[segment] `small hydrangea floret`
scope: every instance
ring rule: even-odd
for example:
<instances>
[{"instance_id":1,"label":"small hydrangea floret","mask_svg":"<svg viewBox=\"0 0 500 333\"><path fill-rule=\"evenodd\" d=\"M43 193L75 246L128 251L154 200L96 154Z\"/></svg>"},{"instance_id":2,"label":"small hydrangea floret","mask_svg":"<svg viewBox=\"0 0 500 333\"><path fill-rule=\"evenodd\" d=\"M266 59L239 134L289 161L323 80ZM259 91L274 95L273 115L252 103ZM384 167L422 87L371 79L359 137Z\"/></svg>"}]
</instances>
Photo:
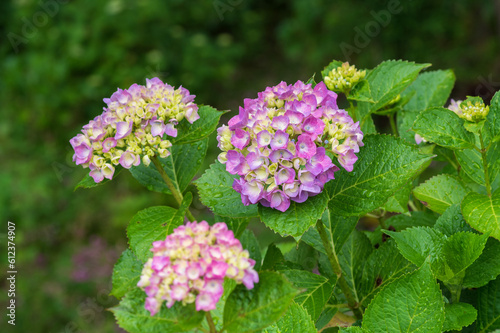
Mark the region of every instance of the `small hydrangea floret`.
<instances>
[{"instance_id":1,"label":"small hydrangea floret","mask_svg":"<svg viewBox=\"0 0 500 333\"><path fill-rule=\"evenodd\" d=\"M331 90L337 92L348 93L352 88L355 84L364 79L366 75L366 70L361 71L356 69L355 65L349 65L349 62L345 62L340 66L333 69L324 77L324 81L327 87Z\"/></svg>"},{"instance_id":2,"label":"small hydrangea floret","mask_svg":"<svg viewBox=\"0 0 500 333\"><path fill-rule=\"evenodd\" d=\"M255 261L249 258L249 252L243 249L241 244L224 222L217 223L210 227L206 221L191 222L177 228L163 241L157 241L153 243L153 257L146 262L138 285L147 293L145 307L153 317L158 311L165 300L167 308L172 307L176 302L180 302L184 305L194 303L197 311L208 311L216 309L216 305L223 293L223 283L225 278L234 280L238 283L243 283L248 289L252 289L259 280L258 274L254 269Z\"/></svg>"},{"instance_id":3,"label":"small hydrangea floret","mask_svg":"<svg viewBox=\"0 0 500 333\"><path fill-rule=\"evenodd\" d=\"M89 174L97 184L105 178L112 179L115 170L115 166L119 165L128 169L141 163L149 166L152 156L167 157L170 153L168 149L172 144L165 136L176 137L178 132L175 126L184 118L191 123L199 119L198 107L193 101L195 96L190 94L188 90L182 87L176 89L157 78L147 79L146 86L135 84L124 90L119 89L109 98L103 99L107 106L102 114L98 116L84 126L82 132L69 140L74 150L73 162L91 170Z\"/></svg>"},{"instance_id":4,"label":"small hydrangea floret","mask_svg":"<svg viewBox=\"0 0 500 333\"><path fill-rule=\"evenodd\" d=\"M327 89L323 81L315 86L298 81L293 85L289 85L284 82L259 93L257 99L245 99L239 113L228 121L228 126L224 125L218 129L218 147L223 151L218 158L221 163L225 164L227 172L241 176L234 180L233 188L241 194L243 204L248 205L258 203L285 212L289 207L292 200L299 203L322 192L325 183L334 178L334 172L340 169L332 162L332 156L350 173L357 158L355 154L363 144L363 134L360 129L359 122L355 123L346 111L339 109L336 102L337 94Z\"/></svg>"}]
</instances>

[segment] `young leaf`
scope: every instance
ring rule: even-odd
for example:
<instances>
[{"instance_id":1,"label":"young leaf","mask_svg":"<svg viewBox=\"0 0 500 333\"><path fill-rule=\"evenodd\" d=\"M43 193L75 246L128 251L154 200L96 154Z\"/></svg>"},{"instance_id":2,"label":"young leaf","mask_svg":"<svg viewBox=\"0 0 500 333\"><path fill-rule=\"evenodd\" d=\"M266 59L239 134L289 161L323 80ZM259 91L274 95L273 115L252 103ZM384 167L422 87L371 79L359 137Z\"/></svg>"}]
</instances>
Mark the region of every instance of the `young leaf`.
<instances>
[{"instance_id":1,"label":"young leaf","mask_svg":"<svg viewBox=\"0 0 500 333\"><path fill-rule=\"evenodd\" d=\"M275 270L275 265L285 261L284 257L279 248L274 244L270 244L268 247L262 266L262 270Z\"/></svg>"},{"instance_id":2,"label":"young leaf","mask_svg":"<svg viewBox=\"0 0 500 333\"><path fill-rule=\"evenodd\" d=\"M496 329L500 329L500 278L497 277L496 279L491 281L485 286L478 289L478 298L477 303L478 317L476 325L477 331L479 333L491 332Z\"/></svg>"},{"instance_id":3,"label":"young leaf","mask_svg":"<svg viewBox=\"0 0 500 333\"><path fill-rule=\"evenodd\" d=\"M377 294L366 310L363 319L363 328L368 330L373 333L382 332L386 333L415 332L440 333L444 320L444 305L440 288L432 274L429 263L425 262L417 271L401 277L389 284Z\"/></svg>"},{"instance_id":4,"label":"young leaf","mask_svg":"<svg viewBox=\"0 0 500 333\"><path fill-rule=\"evenodd\" d=\"M401 93L401 97L413 94L408 103L404 106L402 111L398 113L397 118L398 132L400 136L409 142L414 143L414 133L411 128L417 117L420 112L432 107L442 107L446 102L452 90L455 80L455 76L452 70L438 70L421 73L409 87Z\"/></svg>"},{"instance_id":5,"label":"young leaf","mask_svg":"<svg viewBox=\"0 0 500 333\"><path fill-rule=\"evenodd\" d=\"M490 233L490 236L500 239L500 190L497 190L491 197L473 192L468 194L463 200L461 207L462 209L462 213L466 221L475 229L483 233Z\"/></svg>"},{"instance_id":6,"label":"young leaf","mask_svg":"<svg viewBox=\"0 0 500 333\"><path fill-rule=\"evenodd\" d=\"M200 201L211 209L216 214L221 216L238 217L253 217L258 215L257 210L257 205L250 205L246 206L242 204L241 195L232 188L233 180L240 176L232 175L226 171L225 167L226 166L218 162L216 162L210 166L201 177L194 182L198 189L200 197Z\"/></svg>"},{"instance_id":7,"label":"young leaf","mask_svg":"<svg viewBox=\"0 0 500 333\"><path fill-rule=\"evenodd\" d=\"M464 127L464 120L460 118L451 110L444 108L431 108L420 113L413 125L413 130L427 141L435 143L443 147L453 149L458 149L475 148L475 139L474 134L467 131Z\"/></svg>"},{"instance_id":8,"label":"young leaf","mask_svg":"<svg viewBox=\"0 0 500 333\"><path fill-rule=\"evenodd\" d=\"M285 313L297 292L290 282L280 274L275 272L264 271L259 273L259 283L255 284L254 288L250 290L246 289L243 285L238 285L228 298L224 310L224 328L229 333L256 332L276 322Z\"/></svg>"},{"instance_id":9,"label":"young leaf","mask_svg":"<svg viewBox=\"0 0 500 333\"><path fill-rule=\"evenodd\" d=\"M176 127L178 131L177 137L171 139L172 144L183 144L190 143L207 138L217 127L220 117L226 112L221 112L210 106L203 105L199 107L198 112L200 119L191 124L185 119L180 122Z\"/></svg>"},{"instance_id":10,"label":"young leaf","mask_svg":"<svg viewBox=\"0 0 500 333\"><path fill-rule=\"evenodd\" d=\"M452 304L445 304L445 320L442 327L443 332L455 330L460 330L464 327L471 325L475 321L477 317L477 310L471 305L467 303L456 303Z\"/></svg>"},{"instance_id":11,"label":"young leaf","mask_svg":"<svg viewBox=\"0 0 500 333\"><path fill-rule=\"evenodd\" d=\"M143 264L133 253L130 249L126 249L120 257L118 261L115 265L113 270L112 281L112 290L110 294L114 296L119 299L123 297L129 290L135 288L140 278L141 273L143 268Z\"/></svg>"},{"instance_id":12,"label":"young leaf","mask_svg":"<svg viewBox=\"0 0 500 333\"><path fill-rule=\"evenodd\" d=\"M285 270L280 272L286 276L290 282L303 291L295 297L295 302L305 308L311 317L313 321L317 320L321 314L325 305L332 295L335 281L330 280L322 276L314 274L314 273L301 270Z\"/></svg>"},{"instance_id":13,"label":"young leaf","mask_svg":"<svg viewBox=\"0 0 500 333\"><path fill-rule=\"evenodd\" d=\"M282 317L275 323L269 327L263 330L262 333L280 333L284 332L317 333L314 323L305 308L298 304L293 301L288 310L283 317Z\"/></svg>"},{"instance_id":14,"label":"young leaf","mask_svg":"<svg viewBox=\"0 0 500 333\"><path fill-rule=\"evenodd\" d=\"M339 256L339 262L345 279L355 298L356 302L360 301L362 296L359 292L359 289L362 283L362 277L364 266L366 262L366 258L372 253L373 248L369 240L362 232L355 230L348 239L341 249Z\"/></svg>"},{"instance_id":15,"label":"young leaf","mask_svg":"<svg viewBox=\"0 0 500 333\"><path fill-rule=\"evenodd\" d=\"M262 222L268 227L282 235L289 235L295 237L300 237L312 226L320 219L328 204L328 195L324 192L323 192L313 197L309 197L304 203L297 203L292 201L290 207L284 212L282 212L272 208L259 205L258 211Z\"/></svg>"},{"instance_id":16,"label":"young leaf","mask_svg":"<svg viewBox=\"0 0 500 333\"><path fill-rule=\"evenodd\" d=\"M184 307L178 302L170 309L163 305L160 310L154 317L144 308L146 293L137 287L127 293L117 306L110 309L114 314L119 326L128 332L133 333L154 333L158 332L169 333L174 333L185 332L198 326L205 317L205 312L201 311L195 311L195 304L190 304Z\"/></svg>"},{"instance_id":17,"label":"young leaf","mask_svg":"<svg viewBox=\"0 0 500 333\"><path fill-rule=\"evenodd\" d=\"M416 64L412 62L390 60L383 62L367 74L366 78L355 86L349 95L349 99L373 103L371 110L375 111L387 105L399 94L414 81L420 71L431 64Z\"/></svg>"},{"instance_id":18,"label":"young leaf","mask_svg":"<svg viewBox=\"0 0 500 333\"><path fill-rule=\"evenodd\" d=\"M362 297L360 303L364 306L368 305L374 296L385 286L390 283L403 274L413 271L416 267L409 261L402 256L397 249L396 244L393 240L390 240L385 242L377 249L372 252L368 257L364 266L359 293Z\"/></svg>"},{"instance_id":19,"label":"young leaf","mask_svg":"<svg viewBox=\"0 0 500 333\"><path fill-rule=\"evenodd\" d=\"M336 68L341 67L343 63L342 61L334 60L332 60L321 72L323 78L327 76L328 76L329 72Z\"/></svg>"},{"instance_id":20,"label":"young leaf","mask_svg":"<svg viewBox=\"0 0 500 333\"><path fill-rule=\"evenodd\" d=\"M384 204L383 209L388 212L403 213L408 213L408 202L412 187L411 182L399 190L392 196L388 199L386 203Z\"/></svg>"},{"instance_id":21,"label":"young leaf","mask_svg":"<svg viewBox=\"0 0 500 333\"><path fill-rule=\"evenodd\" d=\"M466 222L462 215L461 210L459 204L454 204L449 207L446 210L438 219L435 225L435 229L441 232L447 236L451 236L456 233L463 231L472 232L474 231Z\"/></svg>"},{"instance_id":22,"label":"young leaf","mask_svg":"<svg viewBox=\"0 0 500 333\"><path fill-rule=\"evenodd\" d=\"M464 276L466 268L470 266L481 254L485 246L488 236L486 235L480 235L468 232L458 232L449 237L444 243L436 265L433 265L434 271L437 278L446 283L453 285L461 285Z\"/></svg>"},{"instance_id":23,"label":"young leaf","mask_svg":"<svg viewBox=\"0 0 500 333\"><path fill-rule=\"evenodd\" d=\"M454 204L460 204L467 193L467 191L461 183L455 177L445 174L440 174L428 180L414 189L413 192L414 196L430 209L440 214L441 214L450 206Z\"/></svg>"},{"instance_id":24,"label":"young leaf","mask_svg":"<svg viewBox=\"0 0 500 333\"><path fill-rule=\"evenodd\" d=\"M477 288L483 286L500 275L500 242L493 238L489 238L482 253L477 260L475 260L466 270L462 285L467 288Z\"/></svg>"},{"instance_id":25,"label":"young leaf","mask_svg":"<svg viewBox=\"0 0 500 333\"><path fill-rule=\"evenodd\" d=\"M386 230L382 231L395 240L400 253L407 259L416 265L421 266L430 255L430 262L433 263L439 258L445 240L445 236L436 230L428 227L413 227L400 232L394 232Z\"/></svg>"},{"instance_id":26,"label":"young leaf","mask_svg":"<svg viewBox=\"0 0 500 333\"><path fill-rule=\"evenodd\" d=\"M179 192L183 192L189 184L198 171L206 154L208 145L208 139L204 139L196 142L174 145L170 149L171 155L165 158L158 158L165 171ZM162 193L171 194L171 193L154 164L152 163L147 167L141 163L140 165L130 168L131 175L141 184L148 188L148 190Z\"/></svg>"},{"instance_id":27,"label":"young leaf","mask_svg":"<svg viewBox=\"0 0 500 333\"><path fill-rule=\"evenodd\" d=\"M336 172L335 179L327 183L325 187L330 195L329 209L334 214L349 216L359 216L371 211L383 205L387 199L408 183L420 169L425 162L429 160L430 156L420 154L418 150L401 139L383 135L369 135L364 138L365 145L358 154L358 160L354 165L354 170L350 173L343 170Z\"/></svg>"},{"instance_id":28,"label":"young leaf","mask_svg":"<svg viewBox=\"0 0 500 333\"><path fill-rule=\"evenodd\" d=\"M261 266L262 261L262 257L260 249L259 244L254 234L251 230L246 229L239 238L244 249L248 250L251 259L255 260L255 264L254 269L259 270Z\"/></svg>"},{"instance_id":29,"label":"young leaf","mask_svg":"<svg viewBox=\"0 0 500 333\"><path fill-rule=\"evenodd\" d=\"M160 206L150 207L140 211L133 217L127 228L127 232L130 247L140 260L144 262L151 254L150 250L152 246L152 241L163 240L176 228L182 224L184 220L184 213L188 206L184 204L179 210L170 207ZM184 200L192 201L192 196L189 191Z\"/></svg>"}]
</instances>

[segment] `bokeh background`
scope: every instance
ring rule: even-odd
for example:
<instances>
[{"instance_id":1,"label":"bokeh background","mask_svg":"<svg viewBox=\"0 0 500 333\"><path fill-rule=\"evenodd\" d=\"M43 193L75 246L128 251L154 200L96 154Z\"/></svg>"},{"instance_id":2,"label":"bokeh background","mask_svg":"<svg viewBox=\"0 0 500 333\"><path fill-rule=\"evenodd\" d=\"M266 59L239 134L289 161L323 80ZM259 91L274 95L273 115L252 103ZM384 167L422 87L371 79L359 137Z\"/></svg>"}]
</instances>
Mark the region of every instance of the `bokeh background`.
<instances>
[{"instance_id":1,"label":"bokeh background","mask_svg":"<svg viewBox=\"0 0 500 333\"><path fill-rule=\"evenodd\" d=\"M196 101L223 110L237 111L245 97L255 98L258 91L284 80L290 83L309 79L313 73L319 73L332 59L347 60L361 68L372 68L385 59L403 59L434 64L431 69L454 69L458 81L451 97L463 98L467 95L481 95L487 102L500 87L500 1L434 0L334 0L204 0L196 1L168 0L1 0L0 5L0 98L1 102L0 135L0 277L0 308L4 310L7 299L5 274L7 270L6 239L7 221L16 222L17 269L16 328L6 324L5 310L0 311L1 331L58 333L63 332L119 332L111 313L105 310L116 303L109 295L112 267L126 244L125 226L138 210L167 202L168 198L144 189L126 172L107 184L93 189L73 191L74 186L86 173L71 162L72 152L68 140L79 132L83 125L102 112L103 98L108 97L119 87L124 88L156 76L175 86L183 85L197 96ZM214 161L218 149L213 144L204 167ZM194 202L198 215L206 214L199 203ZM257 225L255 230L271 237Z\"/></svg>"}]
</instances>

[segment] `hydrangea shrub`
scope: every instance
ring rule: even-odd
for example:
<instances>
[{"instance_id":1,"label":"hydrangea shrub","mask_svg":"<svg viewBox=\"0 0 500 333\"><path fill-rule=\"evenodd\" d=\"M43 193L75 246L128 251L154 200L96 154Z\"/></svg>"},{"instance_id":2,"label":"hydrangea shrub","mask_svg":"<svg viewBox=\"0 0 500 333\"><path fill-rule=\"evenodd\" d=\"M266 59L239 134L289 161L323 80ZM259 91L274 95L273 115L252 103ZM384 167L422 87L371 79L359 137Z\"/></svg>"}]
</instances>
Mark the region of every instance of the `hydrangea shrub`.
<instances>
[{"instance_id":1,"label":"hydrangea shrub","mask_svg":"<svg viewBox=\"0 0 500 333\"><path fill-rule=\"evenodd\" d=\"M111 309L120 327L129 332L307 332L491 332L500 329L500 180L500 92L488 104L479 97L465 96L459 101L448 99L456 78L451 70L428 70L429 65L391 59L372 69L358 69L352 64L333 61L323 69L319 84L313 79L256 88L257 98L245 98L238 112L220 120L224 113L195 102L187 89L173 87L155 78L116 92L105 101L104 113L92 120L70 142L75 151L74 161L91 171L76 188L97 186L114 177L117 168L127 169L145 188L172 196L178 205L149 207L133 216L127 229L129 249L125 250L113 270L113 294L120 303ZM207 170L199 170L212 136L216 136L219 155ZM281 236L283 240L270 244L252 232L261 223ZM373 115L387 118L387 127L374 124ZM207 208L192 207L193 195Z\"/></svg>"}]
</instances>

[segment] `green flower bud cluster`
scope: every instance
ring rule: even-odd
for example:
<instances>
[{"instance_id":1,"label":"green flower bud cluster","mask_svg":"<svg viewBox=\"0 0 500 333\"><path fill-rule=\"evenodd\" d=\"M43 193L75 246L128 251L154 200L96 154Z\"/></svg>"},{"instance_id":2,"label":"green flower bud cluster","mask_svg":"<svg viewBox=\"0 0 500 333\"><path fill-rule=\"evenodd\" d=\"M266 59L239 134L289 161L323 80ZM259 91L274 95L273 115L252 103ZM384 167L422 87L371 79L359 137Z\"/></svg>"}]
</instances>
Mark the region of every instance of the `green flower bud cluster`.
<instances>
[{"instance_id":1,"label":"green flower bud cluster","mask_svg":"<svg viewBox=\"0 0 500 333\"><path fill-rule=\"evenodd\" d=\"M338 92L348 93L352 88L355 84L362 80L366 75L366 70L361 71L356 69L357 68L353 65L350 66L348 62L345 62L339 67L332 69L324 79L325 84L329 89L333 91Z\"/></svg>"},{"instance_id":2,"label":"green flower bud cluster","mask_svg":"<svg viewBox=\"0 0 500 333\"><path fill-rule=\"evenodd\" d=\"M489 112L489 106L486 106L483 101L480 97L472 97L468 96L468 98L460 104L460 108L462 112L462 114L458 116L470 122L479 122L485 119Z\"/></svg>"}]
</instances>

